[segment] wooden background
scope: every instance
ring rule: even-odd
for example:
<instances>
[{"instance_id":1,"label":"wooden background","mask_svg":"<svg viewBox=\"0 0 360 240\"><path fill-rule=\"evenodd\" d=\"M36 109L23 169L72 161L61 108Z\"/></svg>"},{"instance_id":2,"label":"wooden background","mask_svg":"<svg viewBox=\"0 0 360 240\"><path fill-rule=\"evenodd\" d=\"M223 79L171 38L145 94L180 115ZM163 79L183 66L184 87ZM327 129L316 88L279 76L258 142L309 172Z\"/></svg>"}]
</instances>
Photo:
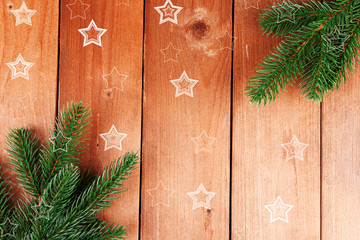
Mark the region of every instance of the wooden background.
<instances>
[{"instance_id":1,"label":"wooden background","mask_svg":"<svg viewBox=\"0 0 360 240\"><path fill-rule=\"evenodd\" d=\"M159 24L160 14L153 8L164 4L164 0L122 0L81 0L85 4L91 4L88 9L79 9L81 14L86 13L86 17L75 17L66 5L76 0L46 1L26 0L27 7L38 11L32 18L32 26L25 24L15 26L15 17L10 10L19 8L23 0L3 0L0 7L0 149L5 148L4 141L9 128L27 125L33 127L41 137L49 137L49 130L58 111L66 102L82 100L92 108L94 126L91 132L90 146L82 157L81 168L99 170L128 150L142 149L142 165L126 184L128 191L101 216L107 220L125 225L128 229L128 239L205 239L280 240L284 239L315 240L360 239L360 223L360 147L359 70L357 69L347 83L320 104L304 100L296 86L290 87L272 104L264 108L249 104L244 94L246 83L258 63L277 44L276 40L262 35L256 19L261 10L274 2L267 0L173 0L174 5L183 7L177 24L169 23ZM91 20L108 31L102 36L102 48L93 44L83 48L84 37L77 30L88 27ZM184 70L191 78L199 81L194 88L194 97L185 96L175 97L175 88L169 81L179 78ZM15 61L20 52L27 62L36 63L30 70L30 80L19 78L11 80L11 72L6 63ZM123 151L112 149L104 151L105 143L99 134L108 132L113 124L119 132L128 134L123 143ZM280 221L270 222L270 213L264 206L273 204L279 195L285 204L294 206L288 213L288 222ZM290 142L295 134L301 143L309 144L304 151L304 160L294 159L286 160L286 152L281 144ZM207 191L216 193L210 200L211 208L193 208L193 200L187 193L196 191L202 183ZM123 90L107 91L103 76L110 73L114 67L127 77L123 83ZM193 138L201 135L203 131L215 139L210 151L197 152ZM170 42L181 51L177 56L177 61L166 61L160 50L167 48ZM217 40L227 32L236 38L233 51ZM0 162L6 162L5 149L0 151Z\"/></svg>"}]
</instances>

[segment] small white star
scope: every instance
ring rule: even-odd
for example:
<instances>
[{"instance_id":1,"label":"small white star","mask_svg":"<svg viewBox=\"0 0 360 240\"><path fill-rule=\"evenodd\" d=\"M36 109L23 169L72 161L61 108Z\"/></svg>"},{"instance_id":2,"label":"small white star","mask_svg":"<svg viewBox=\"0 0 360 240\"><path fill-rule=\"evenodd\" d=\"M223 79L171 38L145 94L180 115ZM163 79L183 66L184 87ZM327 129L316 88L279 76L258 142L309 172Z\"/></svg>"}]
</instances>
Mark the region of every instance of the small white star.
<instances>
[{"instance_id":1,"label":"small white star","mask_svg":"<svg viewBox=\"0 0 360 240\"><path fill-rule=\"evenodd\" d=\"M30 207L34 210L35 214L35 220L42 218L48 220L50 220L51 219L50 214L50 212L53 208L53 206L51 206L45 203L44 199L41 199L38 205L32 206Z\"/></svg>"},{"instance_id":2,"label":"small white star","mask_svg":"<svg viewBox=\"0 0 360 240\"><path fill-rule=\"evenodd\" d=\"M75 19L73 18L79 17L85 19L86 19L86 12L90 6L90 4L85 4L80 0L75 0L75 2L71 4L67 4L66 6L71 12L70 20L71 19Z\"/></svg>"},{"instance_id":3,"label":"small white star","mask_svg":"<svg viewBox=\"0 0 360 240\"><path fill-rule=\"evenodd\" d=\"M159 24L161 24L169 21L170 22L177 24L178 24L178 20L177 15L183 8L178 6L172 5L174 4L170 1L172 0L166 0L165 4L162 6L154 7L156 11L160 14L160 20Z\"/></svg>"},{"instance_id":4,"label":"small white star","mask_svg":"<svg viewBox=\"0 0 360 240\"><path fill-rule=\"evenodd\" d=\"M71 138L65 137L65 136L62 131L59 131L57 135L57 136L50 138L50 140L54 145L54 152L59 151L63 151L67 152L68 150L68 143L73 139ZM59 145L61 146L58 146Z\"/></svg>"},{"instance_id":5,"label":"small white star","mask_svg":"<svg viewBox=\"0 0 360 240\"><path fill-rule=\"evenodd\" d=\"M23 2L20 8L15 10L11 10L11 12L15 15L16 19L16 21L15 25L17 26L23 23L27 24L31 26L32 26L32 23L31 18L36 12L36 10L28 9L27 5Z\"/></svg>"},{"instance_id":6,"label":"small white star","mask_svg":"<svg viewBox=\"0 0 360 240\"><path fill-rule=\"evenodd\" d=\"M211 154L212 150L212 146L216 140L216 138L208 136L205 130L202 130L201 136L192 138L192 140L196 145L196 147L195 152L198 153L202 151L210 152Z\"/></svg>"},{"instance_id":7,"label":"small white star","mask_svg":"<svg viewBox=\"0 0 360 240\"><path fill-rule=\"evenodd\" d=\"M323 34L325 35L324 39L327 43L327 52L332 51L336 51L336 50L340 51L344 51L345 49L345 45L346 41L350 38L350 35L341 33L344 32L342 28L342 31L341 31L338 26L335 26L329 34Z\"/></svg>"},{"instance_id":8,"label":"small white star","mask_svg":"<svg viewBox=\"0 0 360 240\"><path fill-rule=\"evenodd\" d=\"M7 65L11 70L12 74L11 73L11 78L12 80L17 78L20 77L24 78L28 80L29 80L29 70L34 64L35 63L26 62L23 58L21 54L19 54L15 62L6 63Z\"/></svg>"},{"instance_id":9,"label":"small white star","mask_svg":"<svg viewBox=\"0 0 360 240\"><path fill-rule=\"evenodd\" d=\"M184 94L189 96L192 97L193 97L193 88L198 82L198 80L190 79L187 74L186 71L184 71L179 79L171 80L170 81L176 88L176 92L175 97L178 97Z\"/></svg>"},{"instance_id":10,"label":"small white star","mask_svg":"<svg viewBox=\"0 0 360 240\"><path fill-rule=\"evenodd\" d=\"M207 209L211 209L210 202L210 200L214 197L216 193L214 192L210 192L206 191L206 190L202 183L201 183L197 190L195 192L191 192L187 193L193 201L193 207L192 209L194 210L200 207L206 208ZM199 200L200 196L195 196L200 194L200 191L204 197ZM207 195L205 199L204 196L204 195Z\"/></svg>"},{"instance_id":11,"label":"small white star","mask_svg":"<svg viewBox=\"0 0 360 240\"><path fill-rule=\"evenodd\" d=\"M28 108L33 108L34 106L34 104L37 100L37 98L31 96L30 93L28 93L23 97L19 98L20 102L20 106L24 109L30 107Z\"/></svg>"},{"instance_id":12,"label":"small white star","mask_svg":"<svg viewBox=\"0 0 360 240\"><path fill-rule=\"evenodd\" d=\"M257 232L252 231L246 223L245 226L239 231L235 232L235 234L237 234L240 240L255 240L255 239L257 236Z\"/></svg>"},{"instance_id":13,"label":"small white star","mask_svg":"<svg viewBox=\"0 0 360 240\"><path fill-rule=\"evenodd\" d=\"M109 132L107 133L100 134L101 138L103 138L105 141L105 147L104 151L106 151L112 148L115 148L122 151L122 141L127 135L128 134L119 133L116 129L114 125L113 124Z\"/></svg>"},{"instance_id":14,"label":"small white star","mask_svg":"<svg viewBox=\"0 0 360 240\"><path fill-rule=\"evenodd\" d=\"M233 50L233 45L237 38L238 37L231 36L227 30L224 35L216 38L217 40L220 44L220 50L227 49Z\"/></svg>"},{"instance_id":15,"label":"small white star","mask_svg":"<svg viewBox=\"0 0 360 240\"><path fill-rule=\"evenodd\" d=\"M261 0L244 0L245 4L245 9L253 8L258 9L259 9L259 1Z\"/></svg>"},{"instance_id":16,"label":"small white star","mask_svg":"<svg viewBox=\"0 0 360 240\"><path fill-rule=\"evenodd\" d=\"M284 221L284 222L288 223L288 212L294 207L291 205L284 204L280 196L278 196L274 204L268 205L265 206L265 207L270 213L270 223L272 223L278 220Z\"/></svg>"},{"instance_id":17,"label":"small white star","mask_svg":"<svg viewBox=\"0 0 360 240\"><path fill-rule=\"evenodd\" d=\"M176 49L171 42L170 43L167 48L159 50L161 51L161 52L164 56L164 62L171 61L177 62L177 58L178 54L182 51L180 49Z\"/></svg>"},{"instance_id":18,"label":"small white star","mask_svg":"<svg viewBox=\"0 0 360 240\"><path fill-rule=\"evenodd\" d=\"M295 135L294 135L290 143L281 144L281 146L285 149L287 153L286 160L289 160L293 158L296 158L300 160L304 160L303 157L303 151L307 148L308 144L303 143L299 142L299 141Z\"/></svg>"},{"instance_id":19,"label":"small white star","mask_svg":"<svg viewBox=\"0 0 360 240\"><path fill-rule=\"evenodd\" d=\"M93 19L87 28L79 29L78 30L84 37L84 43L83 45L84 47L90 44L94 44L99 46L102 47L101 38L101 36L108 30L106 29L98 28Z\"/></svg>"},{"instance_id":20,"label":"small white star","mask_svg":"<svg viewBox=\"0 0 360 240\"><path fill-rule=\"evenodd\" d=\"M106 74L102 76L102 77L106 83L106 86L105 91L109 91L107 90L113 91L113 89L117 89L121 91L123 91L123 83L127 78L129 76L124 75L119 73L116 67L114 67L111 72L110 74Z\"/></svg>"},{"instance_id":21,"label":"small white star","mask_svg":"<svg viewBox=\"0 0 360 240\"><path fill-rule=\"evenodd\" d=\"M129 0L117 0L116 4L117 6L124 5L129 6Z\"/></svg>"},{"instance_id":22,"label":"small white star","mask_svg":"<svg viewBox=\"0 0 360 240\"><path fill-rule=\"evenodd\" d=\"M16 229L18 226L19 225L14 223L8 218L2 223L0 223L0 237L2 238L7 236L10 237L15 238L15 233ZM12 231L13 232L7 232L6 229L8 225Z\"/></svg>"},{"instance_id":23,"label":"small white star","mask_svg":"<svg viewBox=\"0 0 360 240\"><path fill-rule=\"evenodd\" d=\"M292 6L288 5L288 3L286 2L282 3L288 6L287 7L291 8L291 12L287 10L289 9L283 10L284 8L281 4L277 4L273 6L272 7L277 14L277 23L280 23L284 21L288 21L292 23L295 23L295 13L303 6L296 4Z\"/></svg>"},{"instance_id":24,"label":"small white star","mask_svg":"<svg viewBox=\"0 0 360 240\"><path fill-rule=\"evenodd\" d=\"M156 206L161 204L168 207L170 206L169 199L171 195L175 192L175 190L167 188L166 188L162 182L161 180L156 187L152 189L148 189L147 191L148 193L152 198L152 207Z\"/></svg>"}]
</instances>

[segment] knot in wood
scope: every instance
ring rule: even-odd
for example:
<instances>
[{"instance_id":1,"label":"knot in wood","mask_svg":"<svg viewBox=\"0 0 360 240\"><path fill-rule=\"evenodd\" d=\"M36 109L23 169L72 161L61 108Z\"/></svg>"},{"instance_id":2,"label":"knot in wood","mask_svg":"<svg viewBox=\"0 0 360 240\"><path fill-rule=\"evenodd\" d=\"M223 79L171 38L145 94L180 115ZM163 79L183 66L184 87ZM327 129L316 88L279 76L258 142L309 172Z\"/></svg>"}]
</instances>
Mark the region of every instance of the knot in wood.
<instances>
[{"instance_id":1,"label":"knot in wood","mask_svg":"<svg viewBox=\"0 0 360 240\"><path fill-rule=\"evenodd\" d=\"M208 34L210 30L210 25L209 25L203 20L195 20L189 27L188 31L195 39L199 39L200 40L206 37Z\"/></svg>"}]
</instances>

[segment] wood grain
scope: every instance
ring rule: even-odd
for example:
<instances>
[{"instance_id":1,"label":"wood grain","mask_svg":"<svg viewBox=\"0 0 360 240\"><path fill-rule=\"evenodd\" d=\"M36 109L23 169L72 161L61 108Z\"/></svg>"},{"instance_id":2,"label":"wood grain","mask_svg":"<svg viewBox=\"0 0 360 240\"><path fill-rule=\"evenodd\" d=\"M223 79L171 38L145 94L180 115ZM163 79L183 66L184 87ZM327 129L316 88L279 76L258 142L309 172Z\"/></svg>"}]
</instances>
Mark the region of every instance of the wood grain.
<instances>
[{"instance_id":1,"label":"wood grain","mask_svg":"<svg viewBox=\"0 0 360 240\"><path fill-rule=\"evenodd\" d=\"M6 158L5 151L5 138L10 128L18 128L28 126L34 129L43 143L45 137L49 137L49 130L53 125L56 109L56 97L58 54L58 21L59 7L57 1L34 1L30 0L26 2L28 8L37 11L31 18L32 26L24 23L16 26L16 16L10 11L19 9L23 1L21 0L3 1L0 5L0 117L0 163L4 163ZM29 80L21 77L15 79L11 79L11 69L5 64L16 60L20 53L23 56L24 60L35 64L29 70ZM20 187L15 188L20 191Z\"/></svg>"},{"instance_id":2,"label":"wood grain","mask_svg":"<svg viewBox=\"0 0 360 240\"><path fill-rule=\"evenodd\" d=\"M322 111L322 172L322 233L323 239L335 240L336 239L343 239L354 240L359 238L360 232L359 226L360 222L360 207L359 203L360 195L359 189L360 185L360 152L359 148L360 144L360 136L359 81L359 65L357 62L354 73L348 79L346 85L344 83L338 92L332 94L324 101Z\"/></svg>"},{"instance_id":3,"label":"wood grain","mask_svg":"<svg viewBox=\"0 0 360 240\"><path fill-rule=\"evenodd\" d=\"M280 95L278 99L269 106L259 107L249 104L249 98L244 96L244 89L255 68L276 44L275 40L261 35L261 30L256 20L261 10L270 5L273 1L244 1L237 0L235 7L235 36L240 37L235 46L234 62L233 135L232 194L232 239L320 239L320 105L304 100L298 89L298 83L293 87L288 87L286 93ZM264 207L274 203L279 195L284 203L294 207L288 212L288 223L278 220L270 224L270 212ZM304 161L297 159L286 160L287 155L281 144L290 142L294 134L300 142L310 144L304 151Z\"/></svg>"},{"instance_id":4,"label":"wood grain","mask_svg":"<svg viewBox=\"0 0 360 240\"><path fill-rule=\"evenodd\" d=\"M109 164L127 151L137 151L140 147L141 123L142 60L143 24L143 2L139 0L130 1L129 6L122 4L117 6L115 1L110 0L90 1L81 1L85 4L91 5L86 11L86 19L79 17L71 19L71 12L66 5L74 3L74 0L64 0L61 7L60 70L60 106L63 106L66 102L83 100L85 104L91 107L93 115L93 125L90 137L90 145L81 157L83 168L88 168L97 171ZM139 191L140 183L139 170L124 184L128 191L122 194L120 199L115 201L111 208L103 214L103 218L108 221L124 225L128 230L128 239L138 239L139 199ZM93 44L83 47L84 37L77 31L88 26L93 19L99 28L108 29L102 37L102 47ZM98 135L109 131L113 124L120 133L128 134L122 142L123 151L113 148L105 151L105 141ZM114 67L122 74L128 76L123 82L122 92L120 86L112 91L105 91L107 86L103 75L110 74Z\"/></svg>"},{"instance_id":5,"label":"wood grain","mask_svg":"<svg viewBox=\"0 0 360 240\"><path fill-rule=\"evenodd\" d=\"M179 24L166 23L159 25L160 16L153 7L162 6L165 1L146 1L144 105L143 130L142 206L141 211L141 239L147 240L158 239L229 239L229 234L230 134L231 51L227 49L220 51L220 43L216 39L232 29L232 4L230 0L198 1L173 1L174 5L179 5L184 8L179 14ZM169 82L180 77L184 70L190 78L200 81L194 87L193 97L185 95L175 97L175 86ZM193 210L193 201L187 193L196 191L201 183L207 191L216 193L210 201L211 209L200 207ZM209 137L217 138L212 147L212 152L201 151L195 154L196 146L192 138L201 136L203 129ZM164 55L159 51L168 47L170 42L181 51L176 62L172 61L164 62ZM153 200L154 192L160 181L163 185ZM200 201L206 201L198 195Z\"/></svg>"}]
</instances>

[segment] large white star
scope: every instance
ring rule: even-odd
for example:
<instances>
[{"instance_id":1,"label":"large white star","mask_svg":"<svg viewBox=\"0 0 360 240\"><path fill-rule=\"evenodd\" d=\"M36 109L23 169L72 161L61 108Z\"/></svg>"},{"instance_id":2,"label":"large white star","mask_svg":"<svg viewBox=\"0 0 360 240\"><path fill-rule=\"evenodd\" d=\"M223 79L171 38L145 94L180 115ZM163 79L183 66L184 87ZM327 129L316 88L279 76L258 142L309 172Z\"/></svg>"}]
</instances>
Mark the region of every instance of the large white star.
<instances>
[{"instance_id":1,"label":"large white star","mask_svg":"<svg viewBox=\"0 0 360 240\"><path fill-rule=\"evenodd\" d=\"M184 94L189 96L192 97L193 97L193 88L198 82L198 80L190 79L187 74L186 71L184 71L179 79L171 80L170 81L176 88L176 92L175 97L178 97Z\"/></svg>"},{"instance_id":2,"label":"large white star","mask_svg":"<svg viewBox=\"0 0 360 240\"><path fill-rule=\"evenodd\" d=\"M281 144L281 146L285 149L287 153L286 160L289 160L293 158L296 158L300 160L304 160L303 157L303 152L308 145L308 144L303 143L299 142L299 141L295 135L294 135L290 143Z\"/></svg>"},{"instance_id":3,"label":"large white star","mask_svg":"<svg viewBox=\"0 0 360 240\"><path fill-rule=\"evenodd\" d=\"M112 148L115 148L122 151L122 141L127 135L128 134L119 133L113 124L109 132L107 133L100 134L101 138L103 138L105 141L105 147L104 151L106 151Z\"/></svg>"},{"instance_id":4,"label":"large white star","mask_svg":"<svg viewBox=\"0 0 360 240\"><path fill-rule=\"evenodd\" d=\"M207 209L211 209L210 202L210 200L214 197L216 193L214 192L210 192L206 191L206 190L202 183L201 183L197 190L195 192L191 192L187 193L193 201L193 207L192 209L194 210L200 207L202 207ZM197 196L195 196L200 194L200 192L205 195L207 195L205 201L199 200Z\"/></svg>"},{"instance_id":5,"label":"large white star","mask_svg":"<svg viewBox=\"0 0 360 240\"><path fill-rule=\"evenodd\" d=\"M278 220L284 221L284 222L288 223L288 212L294 207L291 205L284 204L280 196L278 196L274 204L268 205L265 206L265 207L270 213L270 223L274 222Z\"/></svg>"},{"instance_id":6,"label":"large white star","mask_svg":"<svg viewBox=\"0 0 360 240\"><path fill-rule=\"evenodd\" d=\"M12 70L11 79L15 79L19 77L25 78L25 79L29 80L29 70L34 64L35 63L26 62L23 58L21 54L19 54L15 62L6 63L9 68Z\"/></svg>"},{"instance_id":7,"label":"large white star","mask_svg":"<svg viewBox=\"0 0 360 240\"><path fill-rule=\"evenodd\" d=\"M21 24L23 23L27 24L31 26L32 24L31 18L36 12L36 10L28 9L27 5L23 2L20 8L15 10L11 10L11 12L15 15L16 19L16 23L15 24L16 26Z\"/></svg>"},{"instance_id":8,"label":"large white star","mask_svg":"<svg viewBox=\"0 0 360 240\"><path fill-rule=\"evenodd\" d=\"M174 4L170 1L172 0L166 0L165 4L161 6L155 7L154 7L156 11L160 14L160 20L159 24L161 24L169 21L170 22L177 24L178 24L178 20L177 15L183 8L178 6L172 5Z\"/></svg>"},{"instance_id":9,"label":"large white star","mask_svg":"<svg viewBox=\"0 0 360 240\"><path fill-rule=\"evenodd\" d=\"M90 4L85 4L80 0L75 0L75 2L71 4L67 4L66 6L71 12L70 20L71 19L75 19L73 18L79 17L85 19L86 19L86 12L87 10L90 6Z\"/></svg>"},{"instance_id":10,"label":"large white star","mask_svg":"<svg viewBox=\"0 0 360 240\"><path fill-rule=\"evenodd\" d=\"M200 136L192 138L192 140L196 145L196 147L195 152L198 153L202 151L210 152L211 154L212 150L212 146L213 144L216 140L216 138L210 137L207 134L205 130L203 130Z\"/></svg>"},{"instance_id":11,"label":"large white star","mask_svg":"<svg viewBox=\"0 0 360 240\"><path fill-rule=\"evenodd\" d=\"M101 37L107 30L108 29L98 28L94 21L93 19L87 28L79 29L78 30L84 37L84 43L83 45L84 47L90 44L94 44L99 46L102 47L101 38Z\"/></svg>"},{"instance_id":12,"label":"large white star","mask_svg":"<svg viewBox=\"0 0 360 240\"><path fill-rule=\"evenodd\" d=\"M168 207L170 206L169 201L170 196L175 192L175 190L167 188L166 188L162 182L161 180L156 187L152 189L148 189L147 191L152 198L152 207L162 204Z\"/></svg>"}]
</instances>

